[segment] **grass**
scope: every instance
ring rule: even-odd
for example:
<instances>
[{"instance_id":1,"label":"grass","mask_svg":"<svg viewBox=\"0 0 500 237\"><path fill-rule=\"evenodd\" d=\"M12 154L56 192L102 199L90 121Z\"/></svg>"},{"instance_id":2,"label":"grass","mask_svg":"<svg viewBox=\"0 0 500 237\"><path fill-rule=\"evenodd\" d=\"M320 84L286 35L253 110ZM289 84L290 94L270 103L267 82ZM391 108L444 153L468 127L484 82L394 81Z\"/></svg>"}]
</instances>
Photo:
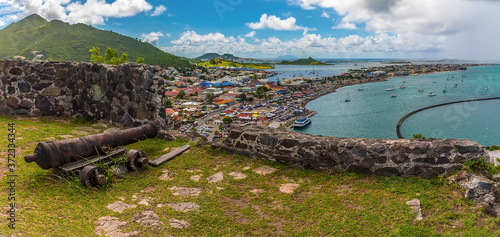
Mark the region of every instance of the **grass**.
<instances>
[{"instance_id":1,"label":"grass","mask_svg":"<svg viewBox=\"0 0 500 237\"><path fill-rule=\"evenodd\" d=\"M121 179L114 177L111 186L99 190L84 188L76 177L60 178L49 171L43 170L33 163L25 163L22 157L33 152L36 144L50 137L71 134L83 125L71 121L48 119L37 120L0 117L0 139L7 141L7 124L11 121L16 122L17 152L17 182L16 186L17 224L15 231L8 228L5 219L0 228L0 235L41 236L94 236L95 222L102 216L112 216L128 223L120 229L125 233L136 230L143 236L383 236L500 236L499 219L487 216L472 202L465 200L457 186L449 186L443 179L425 180L414 178L382 177L341 172L329 174L310 170L295 169L278 163L232 155L204 147L193 147L187 152L160 167L127 174ZM166 153L163 149L184 146L188 141L178 140L169 142L158 139L150 139L127 146L145 151L151 159ZM162 229L154 229L134 221L134 215L146 210L153 210L164 224ZM157 209L156 204L180 203L191 202L201 206L200 211L180 212L165 206ZM414 198L421 199L424 221L414 221L414 216L405 202ZM170 188L175 187L199 187L203 190L199 196L175 196ZM109 204L119 200L122 196L125 203L137 205L136 209L128 209L121 213L115 213L105 207ZM185 229L174 229L168 225L170 219L187 220L191 226ZM263 176L252 171L263 164L278 169L274 173ZM280 185L287 183L301 184L291 195L279 192ZM4 196L1 205L7 206L7 178L3 176L0 187ZM217 183L209 183L207 178L218 172L224 173L224 179ZM236 180L229 176L229 172L241 172L247 175L246 179ZM166 181L158 179L167 170L174 180ZM147 197L151 206L138 205L137 201ZM203 175L198 183L189 178L194 175ZM105 127L86 125L102 131ZM1 142L2 151L6 150L6 142ZM262 193L253 193L254 189L263 189ZM137 196L137 200L132 199L133 194ZM7 156L3 152L1 159Z\"/></svg>"}]
</instances>

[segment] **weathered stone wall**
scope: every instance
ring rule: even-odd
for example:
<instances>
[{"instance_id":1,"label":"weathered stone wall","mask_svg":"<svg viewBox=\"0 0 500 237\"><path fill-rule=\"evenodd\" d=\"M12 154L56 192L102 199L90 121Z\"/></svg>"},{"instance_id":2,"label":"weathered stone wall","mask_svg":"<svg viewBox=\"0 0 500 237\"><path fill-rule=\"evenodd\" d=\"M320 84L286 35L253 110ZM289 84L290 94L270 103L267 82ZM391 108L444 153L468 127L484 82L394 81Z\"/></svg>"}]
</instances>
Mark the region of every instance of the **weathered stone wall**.
<instances>
[{"instance_id":1,"label":"weathered stone wall","mask_svg":"<svg viewBox=\"0 0 500 237\"><path fill-rule=\"evenodd\" d=\"M118 67L104 64L61 62L26 62L4 61L0 63L0 113L19 115L42 116L80 116L88 120L101 121L124 127L131 127L153 122L161 128L166 127L166 119L165 110L161 102L160 88L163 82L160 76L161 72L160 68L142 64L123 64Z\"/></svg>"},{"instance_id":2,"label":"weathered stone wall","mask_svg":"<svg viewBox=\"0 0 500 237\"><path fill-rule=\"evenodd\" d=\"M479 143L468 140L449 139L445 140L439 139L431 139L427 140L411 139L392 140L384 139L338 138L327 137L275 130L267 128L248 128L246 129L232 129L226 140L213 144L214 147L219 147L229 152L251 157L260 157L298 167L319 170L341 170L388 176L418 176L424 178L431 178L440 175L448 175L464 167L463 163L471 159L488 158L488 155Z\"/></svg>"}]
</instances>

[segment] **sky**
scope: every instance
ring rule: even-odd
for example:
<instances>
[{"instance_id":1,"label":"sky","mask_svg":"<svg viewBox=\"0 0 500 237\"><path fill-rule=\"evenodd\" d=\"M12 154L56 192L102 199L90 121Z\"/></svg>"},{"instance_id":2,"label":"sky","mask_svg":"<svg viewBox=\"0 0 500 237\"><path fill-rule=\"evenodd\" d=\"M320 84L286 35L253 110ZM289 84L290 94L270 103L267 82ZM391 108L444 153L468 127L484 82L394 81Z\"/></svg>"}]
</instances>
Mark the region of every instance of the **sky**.
<instances>
[{"instance_id":1,"label":"sky","mask_svg":"<svg viewBox=\"0 0 500 237\"><path fill-rule=\"evenodd\" d=\"M84 23L100 29L109 30L148 42L167 52L180 56L192 58L207 53L229 53L239 57L262 58L275 58L279 56L292 55L299 57L332 58L458 59L469 60L489 60L500 61L500 0L107 0L0 0L0 29L31 14L36 13L48 20L56 19L71 23Z\"/></svg>"}]
</instances>

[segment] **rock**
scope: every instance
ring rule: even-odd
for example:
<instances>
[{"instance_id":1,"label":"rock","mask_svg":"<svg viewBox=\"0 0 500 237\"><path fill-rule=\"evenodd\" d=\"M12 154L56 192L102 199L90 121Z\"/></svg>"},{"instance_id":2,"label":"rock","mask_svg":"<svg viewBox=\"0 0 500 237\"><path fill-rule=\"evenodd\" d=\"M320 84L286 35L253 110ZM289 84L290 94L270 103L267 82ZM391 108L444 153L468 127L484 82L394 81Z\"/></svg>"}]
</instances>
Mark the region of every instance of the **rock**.
<instances>
[{"instance_id":1,"label":"rock","mask_svg":"<svg viewBox=\"0 0 500 237\"><path fill-rule=\"evenodd\" d=\"M232 172L227 175L233 176L233 178L237 180L241 179L245 179L247 176L247 175L242 173L236 172Z\"/></svg>"},{"instance_id":2,"label":"rock","mask_svg":"<svg viewBox=\"0 0 500 237\"><path fill-rule=\"evenodd\" d=\"M279 191L283 193L292 194L296 188L297 188L301 185L292 183L286 183L288 184L283 184L279 189Z\"/></svg>"},{"instance_id":3,"label":"rock","mask_svg":"<svg viewBox=\"0 0 500 237\"><path fill-rule=\"evenodd\" d=\"M174 175L176 174L172 173L168 173L170 172L167 170L162 170L163 173L164 174L160 176L159 179L167 181L170 181L174 179Z\"/></svg>"},{"instance_id":4,"label":"rock","mask_svg":"<svg viewBox=\"0 0 500 237\"><path fill-rule=\"evenodd\" d=\"M182 202L184 203L173 204L169 204L167 205L177 211L185 212L197 210L201 207L200 206L195 204L191 202Z\"/></svg>"},{"instance_id":5,"label":"rock","mask_svg":"<svg viewBox=\"0 0 500 237\"><path fill-rule=\"evenodd\" d=\"M211 183L215 183L223 180L223 173L221 172L219 172L207 178L208 182Z\"/></svg>"},{"instance_id":6,"label":"rock","mask_svg":"<svg viewBox=\"0 0 500 237\"><path fill-rule=\"evenodd\" d=\"M162 227L163 223L163 222L160 221L158 215L156 214L152 211L143 211L143 212L134 216L134 219L136 219L136 222L148 226L159 229Z\"/></svg>"},{"instance_id":7,"label":"rock","mask_svg":"<svg viewBox=\"0 0 500 237\"><path fill-rule=\"evenodd\" d=\"M106 207L114 212L122 213L124 210L128 209L132 209L138 207L135 205L127 204L120 201L117 201L113 203L106 206Z\"/></svg>"},{"instance_id":8,"label":"rock","mask_svg":"<svg viewBox=\"0 0 500 237\"><path fill-rule=\"evenodd\" d=\"M128 168L123 164L119 164L121 165L114 165L110 167L110 170L112 174L119 176L124 176L122 175L128 172Z\"/></svg>"},{"instance_id":9,"label":"rock","mask_svg":"<svg viewBox=\"0 0 500 237\"><path fill-rule=\"evenodd\" d=\"M421 201L418 199L413 199L411 200L406 202L407 206L408 204L412 210L412 211L415 215L415 220L419 220L417 221L423 220L422 214L421 211Z\"/></svg>"},{"instance_id":10,"label":"rock","mask_svg":"<svg viewBox=\"0 0 500 237\"><path fill-rule=\"evenodd\" d=\"M496 174L492 176L492 178L493 180L498 182L499 180L500 182L500 174Z\"/></svg>"},{"instance_id":11,"label":"rock","mask_svg":"<svg viewBox=\"0 0 500 237\"><path fill-rule=\"evenodd\" d=\"M44 96L59 96L61 93L61 89L57 87L53 87L55 88L46 88L40 93Z\"/></svg>"},{"instance_id":12,"label":"rock","mask_svg":"<svg viewBox=\"0 0 500 237\"><path fill-rule=\"evenodd\" d=\"M8 106L14 109L18 109L19 107L19 99L15 97L8 97L6 101L7 105Z\"/></svg>"},{"instance_id":13,"label":"rock","mask_svg":"<svg viewBox=\"0 0 500 237\"><path fill-rule=\"evenodd\" d=\"M251 192L255 194L257 194L265 192L265 190L261 189L254 189L249 192Z\"/></svg>"},{"instance_id":14,"label":"rock","mask_svg":"<svg viewBox=\"0 0 500 237\"><path fill-rule=\"evenodd\" d=\"M145 199L143 199L139 202L138 203L139 205L143 205L148 206L150 205L147 198Z\"/></svg>"},{"instance_id":15,"label":"rock","mask_svg":"<svg viewBox=\"0 0 500 237\"><path fill-rule=\"evenodd\" d=\"M274 173L277 169L273 168L269 166L263 166L259 167L255 169L254 168L254 172L259 174L262 175L266 175Z\"/></svg>"},{"instance_id":16,"label":"rock","mask_svg":"<svg viewBox=\"0 0 500 237\"><path fill-rule=\"evenodd\" d=\"M190 177L190 179L196 182L200 182L199 181L201 177L201 175L194 175Z\"/></svg>"},{"instance_id":17,"label":"rock","mask_svg":"<svg viewBox=\"0 0 500 237\"><path fill-rule=\"evenodd\" d=\"M174 228L181 229L189 227L190 225L187 221L174 219L170 219L169 222L170 222L170 226L172 226Z\"/></svg>"},{"instance_id":18,"label":"rock","mask_svg":"<svg viewBox=\"0 0 500 237\"><path fill-rule=\"evenodd\" d=\"M169 189L173 191L174 191L173 195L180 196L199 196L202 190L201 188L195 188L177 187L173 187Z\"/></svg>"},{"instance_id":19,"label":"rock","mask_svg":"<svg viewBox=\"0 0 500 237\"><path fill-rule=\"evenodd\" d=\"M106 216L104 217L99 218L97 222L95 222L97 226L94 231L94 233L100 236L119 237L123 237L134 236L138 234L140 232L135 231L128 233L123 233L119 228L127 224L127 222L121 221L119 221L119 219L115 217Z\"/></svg>"}]
</instances>

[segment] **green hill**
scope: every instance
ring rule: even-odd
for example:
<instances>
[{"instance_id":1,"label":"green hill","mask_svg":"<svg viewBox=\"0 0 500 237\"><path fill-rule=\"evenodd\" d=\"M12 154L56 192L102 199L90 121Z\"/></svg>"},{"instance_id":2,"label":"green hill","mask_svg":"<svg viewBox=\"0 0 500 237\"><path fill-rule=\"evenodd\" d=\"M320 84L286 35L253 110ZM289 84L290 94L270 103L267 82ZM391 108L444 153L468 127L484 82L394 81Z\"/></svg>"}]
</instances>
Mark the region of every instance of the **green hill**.
<instances>
[{"instance_id":1,"label":"green hill","mask_svg":"<svg viewBox=\"0 0 500 237\"><path fill-rule=\"evenodd\" d=\"M293 61L287 61L285 60L277 64L284 65L329 65L322 62L316 60L311 57L307 58L309 59L300 59Z\"/></svg>"},{"instance_id":2,"label":"green hill","mask_svg":"<svg viewBox=\"0 0 500 237\"><path fill-rule=\"evenodd\" d=\"M32 59L34 50L38 51L45 56L42 59L58 61L90 61L90 54L88 50L95 46L101 48L102 55L107 47L117 49L119 53L126 52L129 56L129 61L135 61L137 57L141 57L145 59L144 63L165 67L172 66L190 66L189 62L171 54L167 53L148 43L110 31L100 30L84 24L76 24L72 25L58 20L54 20L50 22L35 14L33 14L0 30L0 59L7 59L17 55Z\"/></svg>"},{"instance_id":3,"label":"green hill","mask_svg":"<svg viewBox=\"0 0 500 237\"><path fill-rule=\"evenodd\" d=\"M212 59L206 62L198 63L198 66L209 67L240 67L244 68L263 69L272 69L274 68L271 64L267 63L240 63L222 59Z\"/></svg>"},{"instance_id":4,"label":"green hill","mask_svg":"<svg viewBox=\"0 0 500 237\"><path fill-rule=\"evenodd\" d=\"M235 56L231 54L225 54L221 55L216 53L207 53L203 55L199 57L195 58L195 59L204 60L208 60L212 59L219 58L219 57L227 60L236 60L243 59Z\"/></svg>"}]
</instances>

